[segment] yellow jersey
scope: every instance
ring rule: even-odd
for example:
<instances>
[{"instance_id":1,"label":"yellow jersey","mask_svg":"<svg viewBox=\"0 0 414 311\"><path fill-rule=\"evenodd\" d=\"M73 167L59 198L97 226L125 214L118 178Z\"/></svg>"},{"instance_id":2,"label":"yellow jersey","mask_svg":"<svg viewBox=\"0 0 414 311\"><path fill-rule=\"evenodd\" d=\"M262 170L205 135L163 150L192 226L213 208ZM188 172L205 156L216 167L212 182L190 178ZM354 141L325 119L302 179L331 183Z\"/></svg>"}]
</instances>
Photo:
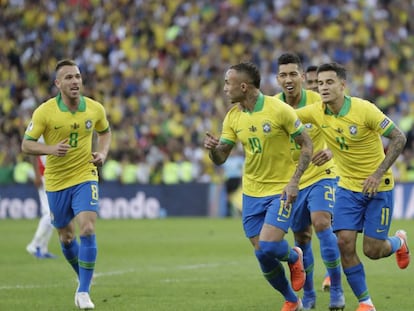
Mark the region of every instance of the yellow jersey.
<instances>
[{"instance_id":1,"label":"yellow jersey","mask_svg":"<svg viewBox=\"0 0 414 311\"><path fill-rule=\"evenodd\" d=\"M297 110L297 114L304 123L312 123L317 125L323 133L327 144L334 154L335 162L339 179L338 185L346 189L357 192L362 192L364 180L374 173L385 157L381 136L387 136L396 125L372 103L368 101L355 97L345 96L344 103L340 111L337 115L333 114L326 105L321 102ZM379 187L379 191L387 191L392 189L395 182L390 168L383 176Z\"/></svg>"},{"instance_id":2,"label":"yellow jersey","mask_svg":"<svg viewBox=\"0 0 414 311\"><path fill-rule=\"evenodd\" d=\"M88 162L92 159L92 141L94 132L103 133L110 130L109 125L104 108L100 103L89 98L81 96L79 105L77 111L71 112L63 102L60 93L55 97L50 99L43 103L34 111L32 119L25 133L25 139L33 140L37 140L43 135L45 144L50 145L54 145L67 138L71 147L67 154L63 157L59 157L52 155L47 155L46 165L44 174L45 178L45 189L48 191L58 191L86 181L98 181L98 173L94 164Z\"/></svg>"},{"instance_id":3,"label":"yellow jersey","mask_svg":"<svg viewBox=\"0 0 414 311\"><path fill-rule=\"evenodd\" d=\"M220 139L222 142L234 145L238 139L243 147L245 154L245 158L242 187L244 194L255 197L263 197L276 194L281 194L283 190L293 175L296 167L290 152L290 139L300 134L304 128L294 109L273 96L267 96L260 94L252 112L242 110L240 106L236 105L229 110L223 122L223 127Z\"/></svg>"},{"instance_id":4,"label":"yellow jersey","mask_svg":"<svg viewBox=\"0 0 414 311\"><path fill-rule=\"evenodd\" d=\"M336 178L334 160L333 158L321 166L317 166L312 163L310 163L301 178L299 188L302 189L307 187L317 182L322 179L331 178ZM307 132L312 140L314 153L328 148L320 128L311 123L306 123L304 125ZM309 90L302 89L301 98L297 108L298 109L322 101L319 93ZM293 158L297 164L299 159L300 151L300 146L297 145L293 139L291 141L291 149ZM285 102L287 102L283 92L280 93L276 94L276 97Z\"/></svg>"}]
</instances>

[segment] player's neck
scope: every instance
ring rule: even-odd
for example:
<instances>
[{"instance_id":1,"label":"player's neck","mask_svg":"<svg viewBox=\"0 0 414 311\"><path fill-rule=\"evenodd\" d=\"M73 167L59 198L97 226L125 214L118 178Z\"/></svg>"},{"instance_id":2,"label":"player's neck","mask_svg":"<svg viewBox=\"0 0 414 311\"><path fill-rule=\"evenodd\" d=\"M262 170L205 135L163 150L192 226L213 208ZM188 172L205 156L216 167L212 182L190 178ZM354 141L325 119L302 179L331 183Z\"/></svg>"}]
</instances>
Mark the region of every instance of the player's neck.
<instances>
[{"instance_id":1,"label":"player's neck","mask_svg":"<svg viewBox=\"0 0 414 311\"><path fill-rule=\"evenodd\" d=\"M327 103L327 104L329 108L333 114L338 115L340 111L342 108L344 101L342 100L338 100L336 101Z\"/></svg>"},{"instance_id":2,"label":"player's neck","mask_svg":"<svg viewBox=\"0 0 414 311\"><path fill-rule=\"evenodd\" d=\"M290 96L287 96L285 93L285 99L287 104L294 108L297 108L300 102L301 98L301 93L298 93L298 94Z\"/></svg>"},{"instance_id":3,"label":"player's neck","mask_svg":"<svg viewBox=\"0 0 414 311\"><path fill-rule=\"evenodd\" d=\"M254 110L256 103L260 94L260 92L258 89L257 92L252 92L246 95L246 98L241 102L240 103L243 108L251 112Z\"/></svg>"},{"instance_id":4,"label":"player's neck","mask_svg":"<svg viewBox=\"0 0 414 311\"><path fill-rule=\"evenodd\" d=\"M80 101L80 99L78 98L70 98L62 95L62 99L64 104L68 107L68 109L72 111L76 111L78 108Z\"/></svg>"}]
</instances>

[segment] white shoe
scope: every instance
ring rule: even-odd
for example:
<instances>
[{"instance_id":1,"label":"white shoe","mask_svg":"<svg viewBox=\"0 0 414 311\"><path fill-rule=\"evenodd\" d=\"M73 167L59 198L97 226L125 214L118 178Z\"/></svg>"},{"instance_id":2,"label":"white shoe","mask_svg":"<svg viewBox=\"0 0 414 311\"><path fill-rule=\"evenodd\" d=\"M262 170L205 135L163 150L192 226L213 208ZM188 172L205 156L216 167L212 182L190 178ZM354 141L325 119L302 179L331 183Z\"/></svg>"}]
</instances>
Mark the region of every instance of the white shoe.
<instances>
[{"instance_id":1,"label":"white shoe","mask_svg":"<svg viewBox=\"0 0 414 311\"><path fill-rule=\"evenodd\" d=\"M90 298L89 293L85 292L77 292L75 295L75 304L78 308L83 310L88 309L94 309L95 307L94 303L92 302Z\"/></svg>"},{"instance_id":2,"label":"white shoe","mask_svg":"<svg viewBox=\"0 0 414 311\"><path fill-rule=\"evenodd\" d=\"M26 246L26 250L29 254L34 255L36 254L37 250L38 249L34 246L30 244Z\"/></svg>"}]
</instances>

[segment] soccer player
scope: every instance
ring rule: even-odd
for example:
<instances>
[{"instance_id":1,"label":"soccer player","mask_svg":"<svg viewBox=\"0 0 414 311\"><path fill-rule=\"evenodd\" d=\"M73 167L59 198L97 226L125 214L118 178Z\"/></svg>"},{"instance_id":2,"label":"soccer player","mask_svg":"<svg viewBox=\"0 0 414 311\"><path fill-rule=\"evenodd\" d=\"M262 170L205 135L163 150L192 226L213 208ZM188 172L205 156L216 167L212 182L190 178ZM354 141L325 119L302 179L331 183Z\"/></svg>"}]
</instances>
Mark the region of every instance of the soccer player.
<instances>
[{"instance_id":1,"label":"soccer player","mask_svg":"<svg viewBox=\"0 0 414 311\"><path fill-rule=\"evenodd\" d=\"M307 67L305 74L306 88L315 92L318 92L318 86L317 73L317 69L318 67L314 65L311 65Z\"/></svg>"},{"instance_id":2,"label":"soccer player","mask_svg":"<svg viewBox=\"0 0 414 311\"><path fill-rule=\"evenodd\" d=\"M34 112L30 123L26 130L22 144L23 152L35 155L47 155L45 174L45 186L51 212L52 224L56 227L58 232L63 254L77 274L79 283L75 295L75 305L81 309L94 309L94 304L91 300L89 294L97 253L97 245L95 235L95 226L97 215L99 194L97 166L102 166L107 156L111 137L110 127L103 107L100 103L81 95L82 87L82 78L78 65L72 60L65 59L57 63L55 85L59 91L56 97L51 98L39 106ZM96 151L92 151L93 133L97 133ZM80 244L75 235L76 224L79 230ZM42 134L45 142L43 143L37 141Z\"/></svg>"},{"instance_id":3,"label":"soccer player","mask_svg":"<svg viewBox=\"0 0 414 311\"><path fill-rule=\"evenodd\" d=\"M305 72L305 74L306 88L315 92L318 92L317 70L318 67L314 65L309 65L311 66L308 66ZM325 293L326 292L330 291L331 282L330 277L328 272L327 272L322 283L322 289ZM312 234L311 230L312 230L310 226L310 229L309 234Z\"/></svg>"},{"instance_id":4,"label":"soccer player","mask_svg":"<svg viewBox=\"0 0 414 311\"><path fill-rule=\"evenodd\" d=\"M47 258L52 259L57 257L48 251L48 247L51 237L53 233L53 226L51 222L49 206L46 193L44 187L44 178L43 176L44 172L45 156L37 156L33 157L34 176L34 183L38 191L39 198L41 211L41 216L37 228L33 237L30 243L26 247L27 252L37 258L42 259Z\"/></svg>"},{"instance_id":5,"label":"soccer player","mask_svg":"<svg viewBox=\"0 0 414 311\"><path fill-rule=\"evenodd\" d=\"M304 125L312 140L314 148L314 154L312 158L312 162L302 176L299 186L299 194L293 206L292 223L291 227L295 238L295 245L302 249L306 274L306 281L304 287L303 305L305 310L314 309L316 304L316 295L313 278L314 260L311 242L312 231L310 227L311 223L320 242L320 253L326 268L332 281L332 285L330 289L330 297L329 310L344 310L345 302L341 282L341 269L340 256L336 237L331 226L334 198L334 191L336 184L336 176L331 152L327 149L325 141L319 128L310 124ZM283 91L275 96L295 109L313 104L321 100L319 93L303 89L304 76L302 64L299 56L293 53L284 53L278 59L278 68L277 81ZM300 147L292 141L291 147L294 159L297 159L297 155L300 151Z\"/></svg>"},{"instance_id":6,"label":"soccer player","mask_svg":"<svg viewBox=\"0 0 414 311\"><path fill-rule=\"evenodd\" d=\"M302 288L305 281L302 252L299 247L290 247L284 236L289 229L292 213L291 205L297 197L299 181L303 173L308 166L312 155L312 143L303 126L293 108L274 97L263 95L260 90L260 74L258 69L253 63L245 62L232 66L226 71L224 81L224 91L233 105L227 113L223 123L222 133L219 140L207 132L204 142L205 148L209 150L209 157L218 166L225 162L237 140L241 141L245 154L245 158L242 185L243 192L242 213L242 220L245 233L254 247L256 256L265 277L272 287L281 293L285 300L281 311L296 311L302 309L302 303L293 290L298 291ZM290 152L290 141L291 137L302 149L296 166ZM282 261L287 261L291 274L291 286L286 277Z\"/></svg>"},{"instance_id":7,"label":"soccer player","mask_svg":"<svg viewBox=\"0 0 414 311\"><path fill-rule=\"evenodd\" d=\"M318 88L323 102L296 110L302 122L315 124L321 128L328 146L332 150L339 177L338 185L335 195L335 202L333 220L333 227L338 237L338 243L341 255L342 266L348 282L359 303L358 311L376 311L368 291L363 264L357 255L356 246L358 232L363 232L363 251L366 256L372 259L377 259L389 256L395 252L398 266L402 269L406 268L410 261L406 232L399 229L394 236L388 237L393 211L393 197L394 179L390 168L404 148L406 138L399 128L371 102L355 97L346 96L344 92L346 85L346 71L344 67L336 63L327 63L318 67ZM388 137L389 141L386 154L384 151L381 136Z\"/></svg>"}]
</instances>

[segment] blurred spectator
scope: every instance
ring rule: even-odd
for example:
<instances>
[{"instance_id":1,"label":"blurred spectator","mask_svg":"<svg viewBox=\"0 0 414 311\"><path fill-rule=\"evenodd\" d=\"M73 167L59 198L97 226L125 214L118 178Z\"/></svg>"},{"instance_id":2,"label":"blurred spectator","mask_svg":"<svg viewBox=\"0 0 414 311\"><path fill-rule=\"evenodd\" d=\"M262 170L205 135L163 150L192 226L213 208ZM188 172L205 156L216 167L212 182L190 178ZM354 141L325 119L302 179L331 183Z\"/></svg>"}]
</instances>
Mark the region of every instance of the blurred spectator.
<instances>
[{"instance_id":1,"label":"blurred spectator","mask_svg":"<svg viewBox=\"0 0 414 311\"><path fill-rule=\"evenodd\" d=\"M3 43L0 47L0 168L15 166L20 160L20 141L33 109L55 90L53 83L53 65L58 59L75 57L84 77L85 93L105 104L111 124L113 136L111 154L120 154L139 149L140 155L135 160L143 170L138 175L139 182L162 183L163 158L181 153L192 163L194 180L201 181L214 180L216 171L200 153L201 139L206 131L219 132L220 121L228 108L222 93L222 74L229 64L249 59L259 65L262 76L262 90L268 94L274 94L278 87L274 80L276 69L275 59L284 51L295 52L301 56L304 66L335 60L344 63L351 75L350 93L375 101L386 113L390 108L397 122L401 118L407 132L412 130L413 93L414 77L411 66L414 61L414 19L414 7L411 0L400 0L396 6L392 1L375 0L365 1L346 0L320 1L249 1L245 0L143 1L93 1L87 0L63 2L49 0L38 1L0 1L0 38ZM403 162L408 163L413 159L404 157ZM411 143L407 148L412 152L414 147Z\"/></svg>"},{"instance_id":2,"label":"blurred spectator","mask_svg":"<svg viewBox=\"0 0 414 311\"><path fill-rule=\"evenodd\" d=\"M34 168L31 162L26 157L21 161L20 161L14 166L13 177L13 178L15 182L20 184L24 184L28 183L33 180L35 175Z\"/></svg>"},{"instance_id":3,"label":"blurred spectator","mask_svg":"<svg viewBox=\"0 0 414 311\"><path fill-rule=\"evenodd\" d=\"M242 195L242 192L238 193L238 191L241 186L243 170L244 162L244 158L242 148L241 150L239 144L230 155L226 161L222 166L224 173L224 179L226 194L226 212L225 216L230 217L230 216L239 215L239 210L234 202L238 202L237 198L232 197L236 194Z\"/></svg>"}]
</instances>

